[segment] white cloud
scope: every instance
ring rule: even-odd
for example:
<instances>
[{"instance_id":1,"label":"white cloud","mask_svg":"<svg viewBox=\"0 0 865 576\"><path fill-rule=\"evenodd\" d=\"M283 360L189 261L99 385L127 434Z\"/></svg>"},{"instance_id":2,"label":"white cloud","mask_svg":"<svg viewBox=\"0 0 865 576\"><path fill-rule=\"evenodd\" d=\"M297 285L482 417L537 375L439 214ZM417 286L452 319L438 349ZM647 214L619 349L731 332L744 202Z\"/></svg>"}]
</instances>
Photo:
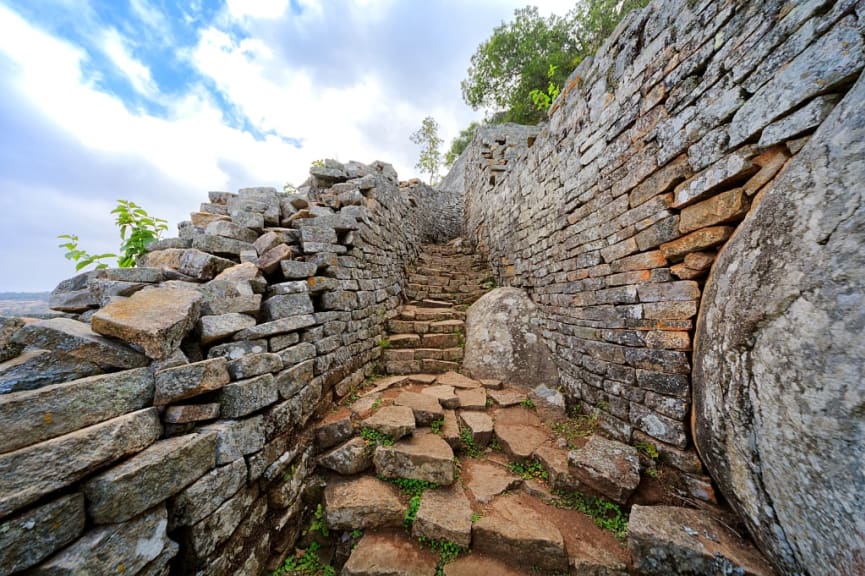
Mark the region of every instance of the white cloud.
<instances>
[{"instance_id":1,"label":"white cloud","mask_svg":"<svg viewBox=\"0 0 865 576\"><path fill-rule=\"evenodd\" d=\"M136 92L148 98L154 98L158 96L158 88L152 77L150 69L139 60L133 56L126 41L114 28L105 31L102 36L101 46L103 51L112 62L129 80Z\"/></svg>"},{"instance_id":2,"label":"white cloud","mask_svg":"<svg viewBox=\"0 0 865 576\"><path fill-rule=\"evenodd\" d=\"M277 19L284 15L290 4L290 0L227 0L226 6L232 17L239 18L249 17L261 19Z\"/></svg>"}]
</instances>

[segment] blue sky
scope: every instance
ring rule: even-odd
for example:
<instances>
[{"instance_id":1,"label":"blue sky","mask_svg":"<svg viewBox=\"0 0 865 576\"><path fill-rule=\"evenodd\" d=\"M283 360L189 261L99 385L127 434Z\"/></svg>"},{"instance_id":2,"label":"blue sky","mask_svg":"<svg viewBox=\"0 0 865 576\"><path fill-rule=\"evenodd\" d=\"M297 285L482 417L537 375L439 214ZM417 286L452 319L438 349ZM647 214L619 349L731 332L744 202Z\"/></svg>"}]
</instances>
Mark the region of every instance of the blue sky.
<instances>
[{"instance_id":1,"label":"blue sky","mask_svg":"<svg viewBox=\"0 0 865 576\"><path fill-rule=\"evenodd\" d=\"M82 247L94 253L116 251L119 239L110 212L118 198L133 200L170 223L170 232L207 198L207 191L262 185L301 184L312 161L324 157L369 162L378 159L393 163L402 179L413 177L418 148L408 140L426 115L435 117L447 144L468 123L483 116L462 103L459 86L473 52L499 22L508 20L525 2L504 0L155 0L0 0L0 229L0 291L43 291L74 274L73 264L64 259L56 237L67 232L80 235ZM574 0L535 1L543 13L565 13Z\"/></svg>"}]
</instances>

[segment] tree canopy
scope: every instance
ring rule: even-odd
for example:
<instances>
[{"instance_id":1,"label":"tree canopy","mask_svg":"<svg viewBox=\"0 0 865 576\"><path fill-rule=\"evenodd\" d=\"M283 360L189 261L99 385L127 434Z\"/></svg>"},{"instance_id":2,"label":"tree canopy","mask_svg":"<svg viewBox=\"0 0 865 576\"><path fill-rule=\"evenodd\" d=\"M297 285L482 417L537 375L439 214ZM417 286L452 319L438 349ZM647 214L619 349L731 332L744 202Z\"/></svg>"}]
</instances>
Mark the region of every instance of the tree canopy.
<instances>
[{"instance_id":1,"label":"tree canopy","mask_svg":"<svg viewBox=\"0 0 865 576\"><path fill-rule=\"evenodd\" d=\"M478 122L472 122L469 126L462 130L458 136L452 140L451 146L445 156L445 166L448 168L452 167L456 160L469 144L474 137L476 130L480 126Z\"/></svg>"},{"instance_id":2,"label":"tree canopy","mask_svg":"<svg viewBox=\"0 0 865 576\"><path fill-rule=\"evenodd\" d=\"M531 94L534 89L547 93L550 85L561 87L571 73L585 57L592 55L615 28L624 15L636 8L644 6L649 0L584 0L562 17L554 14L543 18L536 7L529 6L515 10L513 21L497 26L490 37L480 45L472 57L467 77L461 84L463 99L474 109L484 108L492 112L494 121L534 124L543 119L545 112L536 106Z\"/></svg>"}]
</instances>

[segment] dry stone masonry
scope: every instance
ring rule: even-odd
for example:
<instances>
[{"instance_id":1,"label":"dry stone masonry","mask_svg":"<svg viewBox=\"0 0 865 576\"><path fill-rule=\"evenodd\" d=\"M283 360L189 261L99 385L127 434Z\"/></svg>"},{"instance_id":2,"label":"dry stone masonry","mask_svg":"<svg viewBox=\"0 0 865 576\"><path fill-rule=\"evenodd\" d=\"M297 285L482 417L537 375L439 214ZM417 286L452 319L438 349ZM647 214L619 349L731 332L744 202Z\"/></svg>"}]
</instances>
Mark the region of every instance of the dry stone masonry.
<instances>
[{"instance_id":1,"label":"dry stone masonry","mask_svg":"<svg viewBox=\"0 0 865 576\"><path fill-rule=\"evenodd\" d=\"M364 381L381 357L379 342L408 282L405 266L416 259L421 242L448 240L460 233L462 214L455 200L414 181L401 187L390 165L329 162L311 169L312 178L296 193L281 193L271 188L250 188L234 193L216 192L180 228L180 237L156 242L137 268L88 272L61 283L52 295L51 304L69 317L40 320L2 319L0 376L0 544L0 573L65 574L146 574L257 575L281 561L294 542L309 512L301 497L311 486L313 440L307 424Z\"/></svg>"},{"instance_id":2,"label":"dry stone masonry","mask_svg":"<svg viewBox=\"0 0 865 576\"><path fill-rule=\"evenodd\" d=\"M792 574L856 574L865 569L865 511L858 496L865 486L861 470L863 385L862 319L862 134L863 84L865 7L861 1L735 2L662 0L626 18L596 56L583 62L569 79L541 129L508 126L481 128L465 154L466 236L488 257L500 283L525 289L543 311L543 338L554 354L569 401L599 409L607 433L627 442L652 442L700 496L713 499L708 471L779 570ZM695 443L706 466L694 454Z\"/></svg>"},{"instance_id":3,"label":"dry stone masonry","mask_svg":"<svg viewBox=\"0 0 865 576\"><path fill-rule=\"evenodd\" d=\"M222 576L270 574L308 535L312 520L340 534L331 556L345 574L434 573L440 559L415 541L445 539L477 551L443 567L443 573L746 574L856 575L865 572L863 389L865 118L865 3L861 0L756 1L658 0L623 20L604 46L573 73L542 126L483 126L438 191L414 180L402 184L389 164L326 161L311 168L309 181L292 193L262 187L212 193L174 237L154 243L136 268L95 270L60 282L50 304L65 315L47 320L0 317L0 576L97 574ZM631 508L627 550L580 512L555 508L550 490L581 490ZM602 433L574 442L550 433L532 401L559 415L580 406ZM656 449L671 481L694 507L660 506L647 493L647 448ZM408 498L388 480L432 482L415 512L411 539L403 531ZM546 483L514 474L513 463L543 467ZM740 519L718 515L726 501Z\"/></svg>"}]
</instances>

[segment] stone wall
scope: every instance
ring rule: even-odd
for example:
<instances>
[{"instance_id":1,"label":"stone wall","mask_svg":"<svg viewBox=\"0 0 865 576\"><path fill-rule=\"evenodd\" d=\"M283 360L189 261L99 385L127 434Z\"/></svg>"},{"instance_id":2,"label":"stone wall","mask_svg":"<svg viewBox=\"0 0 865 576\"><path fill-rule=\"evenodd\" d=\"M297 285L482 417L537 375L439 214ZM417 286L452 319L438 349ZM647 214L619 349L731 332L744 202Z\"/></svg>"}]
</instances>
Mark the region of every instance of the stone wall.
<instances>
[{"instance_id":1,"label":"stone wall","mask_svg":"<svg viewBox=\"0 0 865 576\"><path fill-rule=\"evenodd\" d=\"M569 79L550 112L549 122L538 129L509 126L481 129L468 149L466 176L466 236L487 255L502 284L525 288L544 313L544 338L554 354L568 399L598 412L603 429L622 440L654 443L665 460L682 471L681 479L693 496L714 499L692 436L692 353L695 325L710 269L739 225L771 191L784 196L780 182L817 213L807 193L815 183L800 175L826 163L833 147L828 138L807 154L800 152L841 101L848 110L862 110L865 102L850 88L862 72L865 7L861 1L701 1L659 0L626 18L594 58L584 61ZM762 493L763 472L751 459L754 429L738 425L745 436L735 443L730 435L713 437L722 423L709 422L697 427L709 435L697 444L713 447L708 469L778 568L787 573L824 573L826 561L833 562L834 574L861 570L861 547L846 554L809 554L840 530L863 542L860 508L853 494L863 481L822 491L804 481L794 490L775 491L796 504L775 517L769 496L739 498L746 485ZM727 258L721 295L758 288L754 277L737 289L737 274L763 246L742 241ZM821 474L813 447L795 443L797 428L781 418L775 424L791 426L773 434L808 453L803 480ZM829 522L828 515L802 514L802 507L822 508L810 495L854 513ZM850 390L861 389L861 375L832 390L830 405L851 405ZM758 390L745 387L741 419L759 418ZM847 208L861 198L861 179L858 191L849 183L829 194ZM752 228L784 226L785 213L766 210ZM711 396L714 417L723 414L723 387ZM822 518L822 526L784 531L782 526ZM830 444L861 445L852 428ZM745 461L751 469L735 482L722 482ZM702 372L700 387L712 387L721 371ZM797 394L807 394L810 379L803 364ZM717 330L700 333L710 349L713 337L724 337ZM855 294L850 274L842 273L839 281ZM772 464L782 477L785 464L777 457ZM802 352L814 347L802 341L792 348ZM802 532L822 531L823 536L807 539ZM762 403L782 402L781 398L766 396ZM799 282L810 273L800 265ZM836 182L824 177L820 185Z\"/></svg>"},{"instance_id":2,"label":"stone wall","mask_svg":"<svg viewBox=\"0 0 865 576\"><path fill-rule=\"evenodd\" d=\"M157 242L136 268L97 270L63 281L52 295L52 307L69 312L69 317L38 321L4 319L0 320L0 564L2 576L29 569L28 574L143 574L257 575L280 562L309 518L304 493L315 493L312 423L371 374L381 351L377 343L400 301L406 265L416 257L421 241L459 234L438 222L433 191L423 186L400 187L389 164L328 163L311 168L312 178L293 195L266 188L241 189L238 194L215 192L181 228L180 237Z\"/></svg>"}]
</instances>

